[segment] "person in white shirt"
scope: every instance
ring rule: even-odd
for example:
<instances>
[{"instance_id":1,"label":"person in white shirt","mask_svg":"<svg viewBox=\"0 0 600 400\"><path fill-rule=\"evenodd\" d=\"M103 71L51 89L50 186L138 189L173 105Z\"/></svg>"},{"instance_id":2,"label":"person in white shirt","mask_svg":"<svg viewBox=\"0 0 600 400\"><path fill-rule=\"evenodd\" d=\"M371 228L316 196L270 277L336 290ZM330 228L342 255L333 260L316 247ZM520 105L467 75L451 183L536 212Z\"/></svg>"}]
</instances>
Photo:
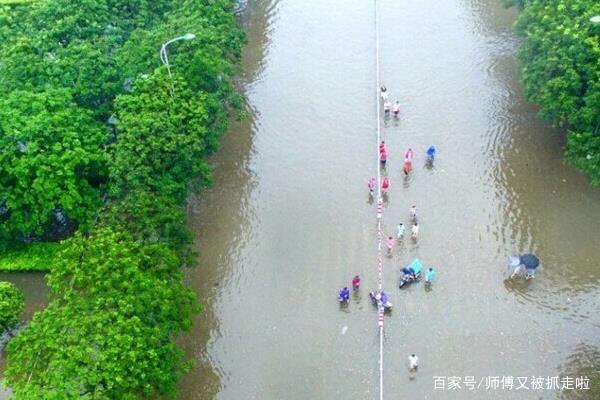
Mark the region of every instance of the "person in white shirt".
<instances>
[{"instance_id":1,"label":"person in white shirt","mask_svg":"<svg viewBox=\"0 0 600 400\"><path fill-rule=\"evenodd\" d=\"M411 221L416 222L417 222L417 210L416 205L413 205L409 211L409 217Z\"/></svg>"},{"instance_id":2,"label":"person in white shirt","mask_svg":"<svg viewBox=\"0 0 600 400\"><path fill-rule=\"evenodd\" d=\"M381 89L381 98L383 102L387 101L388 99L388 95L387 88L385 86L381 86L380 91Z\"/></svg>"},{"instance_id":3,"label":"person in white shirt","mask_svg":"<svg viewBox=\"0 0 600 400\"><path fill-rule=\"evenodd\" d=\"M419 231L419 227L416 221L412 227L412 237L415 241L418 237Z\"/></svg>"},{"instance_id":4,"label":"person in white shirt","mask_svg":"<svg viewBox=\"0 0 600 400\"><path fill-rule=\"evenodd\" d=\"M391 110L392 104L389 100L386 100L384 103L384 112L385 116L389 116Z\"/></svg>"},{"instance_id":5,"label":"person in white shirt","mask_svg":"<svg viewBox=\"0 0 600 400\"><path fill-rule=\"evenodd\" d=\"M400 109L400 105L399 101L396 101L393 106L392 110L395 117L397 118L399 115Z\"/></svg>"},{"instance_id":6,"label":"person in white shirt","mask_svg":"<svg viewBox=\"0 0 600 400\"><path fill-rule=\"evenodd\" d=\"M408 359L409 359L409 371L412 372L416 372L418 368L418 358L415 354L411 354Z\"/></svg>"},{"instance_id":7,"label":"person in white shirt","mask_svg":"<svg viewBox=\"0 0 600 400\"><path fill-rule=\"evenodd\" d=\"M400 223L399 223L397 227L397 239L402 241L403 237L405 231L405 227L404 224Z\"/></svg>"}]
</instances>

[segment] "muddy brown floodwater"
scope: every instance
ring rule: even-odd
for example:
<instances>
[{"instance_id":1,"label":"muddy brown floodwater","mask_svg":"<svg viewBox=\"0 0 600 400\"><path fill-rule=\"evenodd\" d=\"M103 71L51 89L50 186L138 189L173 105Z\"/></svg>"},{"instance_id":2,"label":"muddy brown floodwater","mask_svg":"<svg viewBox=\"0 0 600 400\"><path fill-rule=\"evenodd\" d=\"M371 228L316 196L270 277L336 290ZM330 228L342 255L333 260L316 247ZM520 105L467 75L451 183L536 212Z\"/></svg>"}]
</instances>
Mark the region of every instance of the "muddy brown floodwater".
<instances>
[{"instance_id":1,"label":"muddy brown floodwater","mask_svg":"<svg viewBox=\"0 0 600 400\"><path fill-rule=\"evenodd\" d=\"M538 120L535 107L524 101L514 54L518 42L511 30L516 12L503 9L496 0L379 1L382 81L402 106L401 119L386 121L383 134L391 152L386 170L392 185L383 218L385 232L394 233L397 222L407 223L409 206L417 204L422 225L418 243L407 242L385 261L384 283L396 308L385 322L384 391L388 399L556 399L589 394L546 390L485 389L485 381L478 390L434 390L434 377L474 376L478 384L485 377L552 377L585 372L591 379L600 344L600 277L599 262L600 190L589 187L587 179L562 162L563 135ZM288 399L375 398L377 394L378 335L376 311L365 296L377 280L375 208L368 200L366 182L375 172L375 103L374 15L372 1L251 1L242 17L249 35L241 83L251 111L251 119L232 128L215 159L216 185L191 201L189 214L199 254L199 266L187 274L206 309L183 342L198 366L181 384L181 399ZM414 257L439 271L432 291L426 292L420 283L402 291L397 288L399 269ZM508 256L532 250L543 260L535 280L528 282L506 282ZM334 296L357 272L363 277L362 293L341 311ZM406 180L401 173L403 151L410 146L417 151L414 173ZM420 369L415 380L409 380L406 364L410 352L420 356ZM439 151L433 170L424 167L424 151L432 143Z\"/></svg>"}]
</instances>

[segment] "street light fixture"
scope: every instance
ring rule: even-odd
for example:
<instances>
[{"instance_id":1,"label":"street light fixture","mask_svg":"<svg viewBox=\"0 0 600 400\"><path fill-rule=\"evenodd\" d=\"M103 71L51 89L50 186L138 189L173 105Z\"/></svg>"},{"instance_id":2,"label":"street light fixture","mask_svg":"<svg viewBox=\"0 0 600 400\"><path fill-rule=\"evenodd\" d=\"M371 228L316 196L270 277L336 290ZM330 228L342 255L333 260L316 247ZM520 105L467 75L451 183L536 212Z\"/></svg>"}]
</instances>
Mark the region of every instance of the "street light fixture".
<instances>
[{"instance_id":1,"label":"street light fixture","mask_svg":"<svg viewBox=\"0 0 600 400\"><path fill-rule=\"evenodd\" d=\"M187 33L187 34L175 38L168 41L161 46L160 53L160 57L163 64L167 66L168 73L171 84L171 96L174 97L174 85L172 80L172 76L168 59L167 46L172 43L177 41L184 40L188 41L194 39L196 36L192 33Z\"/></svg>"}]
</instances>

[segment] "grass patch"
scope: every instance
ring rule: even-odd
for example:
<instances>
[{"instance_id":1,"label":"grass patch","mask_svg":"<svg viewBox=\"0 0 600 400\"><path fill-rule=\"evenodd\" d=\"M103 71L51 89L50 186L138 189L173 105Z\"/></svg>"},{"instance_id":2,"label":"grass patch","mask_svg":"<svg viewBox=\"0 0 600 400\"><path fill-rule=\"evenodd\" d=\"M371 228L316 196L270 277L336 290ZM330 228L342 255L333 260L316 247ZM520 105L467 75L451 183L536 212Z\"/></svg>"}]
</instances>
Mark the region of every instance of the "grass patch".
<instances>
[{"instance_id":1,"label":"grass patch","mask_svg":"<svg viewBox=\"0 0 600 400\"><path fill-rule=\"evenodd\" d=\"M0 5L16 5L33 3L34 2L38 0L0 0Z\"/></svg>"},{"instance_id":2,"label":"grass patch","mask_svg":"<svg viewBox=\"0 0 600 400\"><path fill-rule=\"evenodd\" d=\"M49 272L54 258L60 247L60 243L33 243L35 244L24 245L14 249L0 252L0 271L6 272L25 271L32 271Z\"/></svg>"}]
</instances>

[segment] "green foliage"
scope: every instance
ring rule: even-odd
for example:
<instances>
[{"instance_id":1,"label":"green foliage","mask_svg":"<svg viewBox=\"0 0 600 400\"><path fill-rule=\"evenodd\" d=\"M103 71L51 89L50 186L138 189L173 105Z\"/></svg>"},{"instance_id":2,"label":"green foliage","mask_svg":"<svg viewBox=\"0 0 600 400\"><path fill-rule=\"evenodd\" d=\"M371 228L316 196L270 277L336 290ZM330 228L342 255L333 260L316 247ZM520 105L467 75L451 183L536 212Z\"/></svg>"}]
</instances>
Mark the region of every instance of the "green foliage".
<instances>
[{"instance_id":1,"label":"green foliage","mask_svg":"<svg viewBox=\"0 0 600 400\"><path fill-rule=\"evenodd\" d=\"M16 5L27 4L32 3L39 0L0 0L0 5L12 5L10 6Z\"/></svg>"},{"instance_id":2,"label":"green foliage","mask_svg":"<svg viewBox=\"0 0 600 400\"><path fill-rule=\"evenodd\" d=\"M181 81L177 82L176 97L171 97L171 88L168 78L162 70L144 79L140 79L135 82L133 93L119 96L116 102L118 139L114 145L114 158L111 163L111 173L113 194L119 195L134 190L143 189L173 197L182 202L187 195L187 183L194 177L206 173L208 166L201 158L207 153L207 146L204 141L207 134L205 126L207 119L205 104L206 95L200 92L193 92Z\"/></svg>"},{"instance_id":3,"label":"green foliage","mask_svg":"<svg viewBox=\"0 0 600 400\"><path fill-rule=\"evenodd\" d=\"M5 43L13 38L15 34L17 34L23 30L23 26L28 17L29 8L25 2L20 2L16 1L12 2L4 2L0 0L0 43Z\"/></svg>"},{"instance_id":4,"label":"green foliage","mask_svg":"<svg viewBox=\"0 0 600 400\"><path fill-rule=\"evenodd\" d=\"M191 243L191 235L186 226L184 209L176 200L159 192L151 192L140 190L128 192L126 196L118 201L113 202L103 214L101 223L104 225L118 227L123 230L129 231L136 239L150 244L159 243L164 243L174 250L178 251L183 258L186 265L191 263L188 245Z\"/></svg>"},{"instance_id":5,"label":"green foliage","mask_svg":"<svg viewBox=\"0 0 600 400\"><path fill-rule=\"evenodd\" d=\"M24 297L22 293L12 282L0 281L0 328L3 332L11 329L21 320L24 309Z\"/></svg>"},{"instance_id":6,"label":"green foliage","mask_svg":"<svg viewBox=\"0 0 600 400\"><path fill-rule=\"evenodd\" d=\"M81 228L75 236L61 244L48 279L54 298L46 310L36 314L28 327L7 346L6 382L19 399L149 399L174 394L177 379L189 367L173 338L190 326L190 314L198 309L192 292L183 286L181 267L190 263L190 235L185 225L184 201L190 192L211 183L211 175L206 159L217 147L219 137L227 129L229 109L241 104L231 82L245 39L233 16L233 0L40 0L27 6L0 6L0 147L0 247L14 246L15 239L27 240L65 237L53 234L58 220ZM173 78L169 77L157 54L161 43L187 32L196 33L196 39L168 46Z\"/></svg>"},{"instance_id":7,"label":"green foliage","mask_svg":"<svg viewBox=\"0 0 600 400\"><path fill-rule=\"evenodd\" d=\"M87 227L100 203L100 188L106 179L106 173L104 145L106 138L105 131L95 123L90 113L76 108L68 91L63 89L38 93L15 91L0 101L0 192L2 196L2 223L0 231L5 237L17 235L27 236L43 234L54 220L58 211L68 217Z\"/></svg>"},{"instance_id":8,"label":"green foliage","mask_svg":"<svg viewBox=\"0 0 600 400\"><path fill-rule=\"evenodd\" d=\"M174 393L177 379L189 366L183 362L183 353L172 341L173 337L191 326L190 314L197 309L193 293L182 285L179 257L163 245L143 245L131 239L130 235L107 229L102 229L87 238L79 234L65 242L48 280L54 299L46 310L36 314L28 327L9 343L6 380L18 398L73 399L77 398L110 399L152 398L163 394L170 395Z\"/></svg>"},{"instance_id":9,"label":"green foliage","mask_svg":"<svg viewBox=\"0 0 600 400\"><path fill-rule=\"evenodd\" d=\"M105 221L119 225L133 233L137 239L152 242L160 240L185 253L185 245L189 243L189 232L179 221L183 220L182 202L190 193L210 183L212 176L205 157L217 149L219 138L228 127L228 112L224 104L240 104L229 78L235 71L234 65L239 59L245 38L241 30L237 28L232 11L232 1L218 1L207 2L183 1L165 16L164 21L147 30L137 29L117 54L117 66L125 75L133 79L131 91L119 95L114 103L114 114L117 120L117 138L111 147L110 178L110 193L113 200ZM195 40L174 42L168 48L173 78L169 78L164 67L158 64L156 43L163 43L186 32L194 32L196 36Z\"/></svg>"},{"instance_id":10,"label":"green foliage","mask_svg":"<svg viewBox=\"0 0 600 400\"><path fill-rule=\"evenodd\" d=\"M54 258L60 247L59 243L46 242L48 243L35 243L24 245L12 246L11 250L0 251L0 271L49 271L53 263Z\"/></svg>"},{"instance_id":11,"label":"green foliage","mask_svg":"<svg viewBox=\"0 0 600 400\"><path fill-rule=\"evenodd\" d=\"M4 35L6 42L3 47L3 61L0 67L0 92L9 92L15 90L43 90L47 87L64 87L70 89L77 104L95 112L99 118L109 116L112 100L121 91L124 79L116 66L114 54L126 41L134 29L149 27L158 22L171 3L165 0L158 1L136 0L46 0L35 4L30 10L24 23L10 35Z\"/></svg>"},{"instance_id":12,"label":"green foliage","mask_svg":"<svg viewBox=\"0 0 600 400\"><path fill-rule=\"evenodd\" d=\"M86 227L100 204L100 188L106 179L106 173L104 144L107 139L105 131L94 121L90 113L75 107L68 90L62 89L35 93L24 91L14 91L0 101L0 170L1 216L0 234L5 237L39 235L44 233L59 211Z\"/></svg>"},{"instance_id":13,"label":"green foliage","mask_svg":"<svg viewBox=\"0 0 600 400\"><path fill-rule=\"evenodd\" d=\"M594 0L527 0L516 24L516 29L524 39L519 52L519 58L522 63L522 77L528 99L540 105L540 115L555 125L568 128L566 160L583 171L590 177L592 184L600 185L600 28L589 20L592 16L600 15L600 3Z\"/></svg>"},{"instance_id":14,"label":"green foliage","mask_svg":"<svg viewBox=\"0 0 600 400\"><path fill-rule=\"evenodd\" d=\"M4 54L0 69L0 97L6 97L0 108L0 148L7 144L11 152L0 159L0 188L9 191L7 198L0 197L0 239L40 236L45 239L65 237L52 233L58 219L65 219L87 230L93 221L110 170L110 193L115 200L131 197L130 193L160 193L181 202L189 192L210 182L210 170L203 159L217 148L219 138L228 126L228 113L224 103L240 105L230 80L245 39L233 16L233 2L229 0L198 1L102 0L41 0L27 7L27 13L19 11L22 7L5 7L0 9L1 35L0 49ZM194 32L197 38L188 42L175 42L169 48L177 97L169 96L170 81L159 61L158 45L184 32ZM35 138L45 139L41 132L51 137L48 146L33 147L40 152L32 155L19 138L21 127L27 128ZM116 143L109 147L105 146L109 138L106 120L112 115L118 118ZM35 190L23 198L19 195L32 183ZM11 122L12 107L18 110L19 121ZM61 153L61 146L69 146L70 151ZM54 151L46 160L41 154ZM129 93L132 81L135 90ZM28 107L30 101L38 107ZM59 161L61 168L53 169ZM58 106L61 113L53 113Z\"/></svg>"}]
</instances>

